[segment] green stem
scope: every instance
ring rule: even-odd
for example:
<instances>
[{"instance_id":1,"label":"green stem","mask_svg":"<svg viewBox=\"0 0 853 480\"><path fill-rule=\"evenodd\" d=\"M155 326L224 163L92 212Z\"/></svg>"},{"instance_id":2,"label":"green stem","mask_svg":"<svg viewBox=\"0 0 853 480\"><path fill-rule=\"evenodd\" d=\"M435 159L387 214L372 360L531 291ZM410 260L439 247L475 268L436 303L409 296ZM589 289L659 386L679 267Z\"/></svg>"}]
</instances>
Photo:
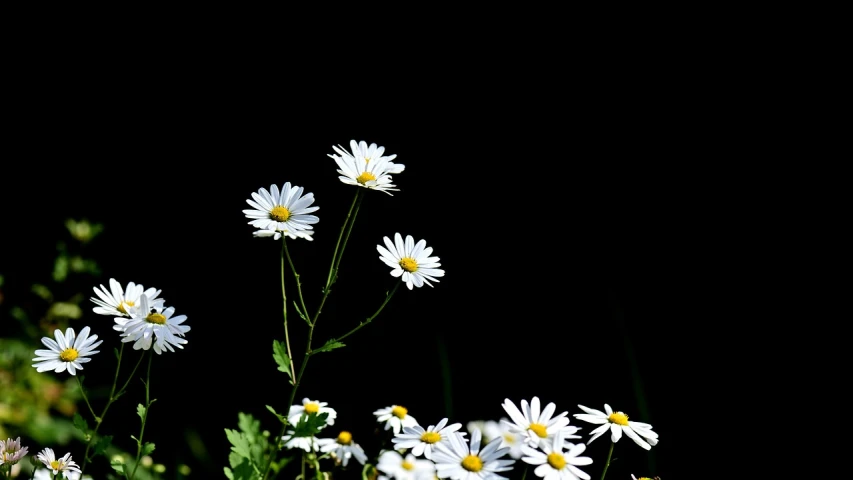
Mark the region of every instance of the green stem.
<instances>
[{"instance_id":1,"label":"green stem","mask_svg":"<svg viewBox=\"0 0 853 480\"><path fill-rule=\"evenodd\" d=\"M282 236L282 247L280 259L281 281L281 287L283 303L283 314L284 324L285 340L288 356L290 360L290 378L295 380L295 375L293 361L293 357L290 344L287 314L287 301L285 289L285 257L287 256L286 243L286 236Z\"/></svg>"},{"instance_id":2,"label":"green stem","mask_svg":"<svg viewBox=\"0 0 853 480\"><path fill-rule=\"evenodd\" d=\"M149 360L147 370L145 385L145 411L141 420L141 427L139 436L137 439L137 454L133 469L129 478L129 480L133 480L134 477L140 462L143 445L143 438L146 422L150 407L153 402L150 399L150 375L152 362L154 353L149 350Z\"/></svg>"},{"instance_id":3,"label":"green stem","mask_svg":"<svg viewBox=\"0 0 853 480\"><path fill-rule=\"evenodd\" d=\"M83 398L93 418L98 418L94 411L88 398L83 387L82 381L79 375L75 375L79 387Z\"/></svg>"},{"instance_id":4,"label":"green stem","mask_svg":"<svg viewBox=\"0 0 853 480\"><path fill-rule=\"evenodd\" d=\"M358 187L356 194L351 205L344 223L342 226L334 251L332 261L328 275L325 290L328 290L334 282L336 278L337 269L340 263L338 252L347 227L351 230L351 225L355 218L353 212L357 213L356 205L360 203L364 193L361 187ZM341 257L343 252L341 248Z\"/></svg>"},{"instance_id":5,"label":"green stem","mask_svg":"<svg viewBox=\"0 0 853 480\"><path fill-rule=\"evenodd\" d=\"M529 465L526 465L521 480L525 480L526 478L527 472L528 474Z\"/></svg>"},{"instance_id":6,"label":"green stem","mask_svg":"<svg viewBox=\"0 0 853 480\"><path fill-rule=\"evenodd\" d=\"M301 287L300 275L298 274L291 258L285 242L283 243L283 253L286 257L289 264L294 275L297 287L298 297L302 307L302 314L307 322L310 324L311 320L308 316L307 308L304 301L304 298ZM284 256L282 259L282 290L284 294Z\"/></svg>"},{"instance_id":7,"label":"green stem","mask_svg":"<svg viewBox=\"0 0 853 480\"><path fill-rule=\"evenodd\" d=\"M604 469L600 478L600 480L604 480L607 471L610 465L612 455L615 445L615 443L611 442L611 443L608 455L605 464Z\"/></svg>"},{"instance_id":8,"label":"green stem","mask_svg":"<svg viewBox=\"0 0 853 480\"><path fill-rule=\"evenodd\" d=\"M396 283L390 292L386 296L386 297L376 312L365 320L361 322L355 327L340 337L338 337L334 340L340 341L348 337L370 323L384 308L398 289L402 281Z\"/></svg>"}]
</instances>

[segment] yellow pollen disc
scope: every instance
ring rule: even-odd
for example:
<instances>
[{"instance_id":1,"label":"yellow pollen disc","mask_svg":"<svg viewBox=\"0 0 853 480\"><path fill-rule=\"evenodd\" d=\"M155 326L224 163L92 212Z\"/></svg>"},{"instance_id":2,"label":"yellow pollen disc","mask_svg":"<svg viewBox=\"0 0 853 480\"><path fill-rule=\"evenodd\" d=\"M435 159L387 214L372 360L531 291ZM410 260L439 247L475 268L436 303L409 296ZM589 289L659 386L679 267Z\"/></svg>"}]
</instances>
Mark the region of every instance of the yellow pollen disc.
<instances>
[{"instance_id":1,"label":"yellow pollen disc","mask_svg":"<svg viewBox=\"0 0 853 480\"><path fill-rule=\"evenodd\" d=\"M126 308L125 307L126 304L129 308L135 306L135 302L131 301L122 301L124 302L120 302L117 308L117 310L123 313L127 314L128 313Z\"/></svg>"},{"instance_id":2,"label":"yellow pollen disc","mask_svg":"<svg viewBox=\"0 0 853 480\"><path fill-rule=\"evenodd\" d=\"M166 323L166 318L164 315L154 312L156 313L151 313L146 317L146 321L150 323L159 324L157 325L162 325Z\"/></svg>"},{"instance_id":3,"label":"yellow pollen disc","mask_svg":"<svg viewBox=\"0 0 853 480\"><path fill-rule=\"evenodd\" d=\"M483 466L481 459L477 456L473 455L469 455L463 459L461 463L462 467L467 470L473 472L477 472L481 470Z\"/></svg>"},{"instance_id":4,"label":"yellow pollen disc","mask_svg":"<svg viewBox=\"0 0 853 480\"><path fill-rule=\"evenodd\" d=\"M395 416L402 420L406 417L407 413L407 409L404 407L400 406L396 406L392 409L391 413Z\"/></svg>"},{"instance_id":5,"label":"yellow pollen disc","mask_svg":"<svg viewBox=\"0 0 853 480\"><path fill-rule=\"evenodd\" d=\"M564 468L566 464L566 462L563 455L556 452L551 452L547 457L547 461L550 466L557 470L560 470Z\"/></svg>"},{"instance_id":6,"label":"yellow pollen disc","mask_svg":"<svg viewBox=\"0 0 853 480\"><path fill-rule=\"evenodd\" d=\"M402 468L409 471L414 470L414 464L410 462L404 460L401 465Z\"/></svg>"},{"instance_id":7,"label":"yellow pollen disc","mask_svg":"<svg viewBox=\"0 0 853 480\"><path fill-rule=\"evenodd\" d=\"M364 172L356 178L357 182L363 185L370 181L376 180L375 176L369 172Z\"/></svg>"},{"instance_id":8,"label":"yellow pollen disc","mask_svg":"<svg viewBox=\"0 0 853 480\"><path fill-rule=\"evenodd\" d=\"M399 262L400 267L404 270L410 273L416 272L418 269L418 264L415 260L410 257L403 257Z\"/></svg>"},{"instance_id":9,"label":"yellow pollen disc","mask_svg":"<svg viewBox=\"0 0 853 480\"><path fill-rule=\"evenodd\" d=\"M318 413L320 408L318 403L310 402L311 403L307 403L304 407L305 412L309 414L316 413Z\"/></svg>"},{"instance_id":10,"label":"yellow pollen disc","mask_svg":"<svg viewBox=\"0 0 853 480\"><path fill-rule=\"evenodd\" d=\"M51 461L50 464L51 468L55 470L59 470L60 469L62 465L61 464L58 460L53 460L55 461Z\"/></svg>"},{"instance_id":11,"label":"yellow pollen disc","mask_svg":"<svg viewBox=\"0 0 853 480\"><path fill-rule=\"evenodd\" d=\"M350 445L352 442L352 436L350 432L346 431L341 431L338 436L337 439L337 443L344 445Z\"/></svg>"},{"instance_id":12,"label":"yellow pollen disc","mask_svg":"<svg viewBox=\"0 0 853 480\"><path fill-rule=\"evenodd\" d=\"M614 412L608 417L610 422L620 425L624 426L628 426L628 416L621 412Z\"/></svg>"},{"instance_id":13,"label":"yellow pollen disc","mask_svg":"<svg viewBox=\"0 0 853 480\"><path fill-rule=\"evenodd\" d=\"M429 432L429 431L424 433L421 437L421 441L430 444L435 444L441 440L441 435L435 432Z\"/></svg>"},{"instance_id":14,"label":"yellow pollen disc","mask_svg":"<svg viewBox=\"0 0 853 480\"><path fill-rule=\"evenodd\" d=\"M73 348L67 348L61 352L59 356L62 361L68 362L76 360L78 357L78 352Z\"/></svg>"},{"instance_id":15,"label":"yellow pollen disc","mask_svg":"<svg viewBox=\"0 0 853 480\"><path fill-rule=\"evenodd\" d=\"M543 424L532 423L529 427L529 429L533 431L535 433L541 438L547 438L547 433L546 428Z\"/></svg>"},{"instance_id":16,"label":"yellow pollen disc","mask_svg":"<svg viewBox=\"0 0 853 480\"><path fill-rule=\"evenodd\" d=\"M281 222L286 222L290 218L291 214L288 209L282 206L275 206L269 213L271 219Z\"/></svg>"}]
</instances>

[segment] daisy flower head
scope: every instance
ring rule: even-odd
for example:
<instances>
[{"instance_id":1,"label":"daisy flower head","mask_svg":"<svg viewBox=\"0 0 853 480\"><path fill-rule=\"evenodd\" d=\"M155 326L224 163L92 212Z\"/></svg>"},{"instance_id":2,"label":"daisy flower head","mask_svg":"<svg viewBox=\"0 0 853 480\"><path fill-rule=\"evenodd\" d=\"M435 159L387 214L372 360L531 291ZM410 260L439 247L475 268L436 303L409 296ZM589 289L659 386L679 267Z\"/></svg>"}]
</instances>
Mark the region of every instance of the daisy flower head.
<instances>
[{"instance_id":1,"label":"daisy flower head","mask_svg":"<svg viewBox=\"0 0 853 480\"><path fill-rule=\"evenodd\" d=\"M318 414L328 413L324 427L327 425L333 425L338 412L333 409L328 407L328 403L311 400L306 397L302 401L302 405L292 405L289 410L288 415L288 422L292 425L297 425L300 419L303 414Z\"/></svg>"},{"instance_id":2,"label":"daisy flower head","mask_svg":"<svg viewBox=\"0 0 853 480\"><path fill-rule=\"evenodd\" d=\"M392 406L377 410L373 414L377 416L377 421L380 423L385 423L384 431L385 430L393 429L395 435L400 433L402 427L413 427L418 424L415 418L408 415L408 411L405 407L397 405L392 405Z\"/></svg>"},{"instance_id":3,"label":"daisy flower head","mask_svg":"<svg viewBox=\"0 0 853 480\"><path fill-rule=\"evenodd\" d=\"M288 181L279 191L278 185L271 185L270 190L263 188L251 194L252 198L246 201L253 209L242 210L246 217L251 219L248 223L261 230L276 233L283 233L287 235L294 232L313 229L313 225L319 221L318 217L309 214L319 209L319 207L310 205L315 201L313 193L303 194L305 188L292 186ZM294 238L305 238L297 236Z\"/></svg>"},{"instance_id":4,"label":"daisy flower head","mask_svg":"<svg viewBox=\"0 0 853 480\"><path fill-rule=\"evenodd\" d=\"M440 442L447 442L450 434L457 431L462 427L461 423L455 423L447 426L448 418L443 418L436 426L430 425L425 429L419 425L415 425L411 427L402 427L402 433L397 434L392 440L396 449L412 449L411 453L417 457L422 455L428 459L432 459L432 453L436 446Z\"/></svg>"},{"instance_id":5,"label":"daisy flower head","mask_svg":"<svg viewBox=\"0 0 853 480\"><path fill-rule=\"evenodd\" d=\"M37 469L34 473L32 480L53 480L53 476L51 470L43 469ZM93 477L86 475L81 477L81 474L76 472L70 471L64 471L64 480L93 480ZM63 477L56 477L59 478L63 478Z\"/></svg>"},{"instance_id":6,"label":"daisy flower head","mask_svg":"<svg viewBox=\"0 0 853 480\"><path fill-rule=\"evenodd\" d=\"M40 372L52 370L57 373L65 371L72 375L76 375L76 371L84 369L82 364L92 360L88 357L100 352L96 349L103 341L97 341L98 335L90 335L90 328L86 325L77 336L71 327L67 328L64 334L57 328L54 333L55 340L44 336L41 341L48 349L41 349L35 350L34 367Z\"/></svg>"},{"instance_id":7,"label":"daisy flower head","mask_svg":"<svg viewBox=\"0 0 853 480\"><path fill-rule=\"evenodd\" d=\"M631 474L632 480L660 480L660 477L640 477L638 478Z\"/></svg>"},{"instance_id":8,"label":"daisy flower head","mask_svg":"<svg viewBox=\"0 0 853 480\"><path fill-rule=\"evenodd\" d=\"M284 443L284 448L291 449L300 449L309 452L318 452L320 447L320 440L315 436L294 436L296 430L288 429L285 435L281 437L281 438Z\"/></svg>"},{"instance_id":9,"label":"daisy flower head","mask_svg":"<svg viewBox=\"0 0 853 480\"><path fill-rule=\"evenodd\" d=\"M292 239L304 239L309 241L313 241L314 229L309 229L307 230L256 230L252 236L262 238L272 237L276 240L278 240L285 236Z\"/></svg>"},{"instance_id":10,"label":"daisy flower head","mask_svg":"<svg viewBox=\"0 0 853 480\"><path fill-rule=\"evenodd\" d=\"M431 281L438 282L437 277L444 277L444 270L440 269L439 257L431 256L433 252L433 247L426 247L426 243L423 239L415 243L412 235L407 235L405 241L399 233L395 233L393 243L387 236L383 239L386 246L377 245L377 249L380 254L380 260L393 269L390 274L394 277L400 277L411 291L415 286L420 287L426 284L432 287Z\"/></svg>"},{"instance_id":11,"label":"daisy flower head","mask_svg":"<svg viewBox=\"0 0 853 480\"><path fill-rule=\"evenodd\" d=\"M658 434L652 431L652 425L641 422L629 421L627 415L620 411L613 411L609 404L604 404L605 412L578 405L587 414L574 414L575 418L591 423L601 425L590 432L591 438L587 441L587 445L609 430L611 434L611 439L614 444L619 441L623 433L634 441L639 446L647 450L658 443Z\"/></svg>"},{"instance_id":12,"label":"daisy flower head","mask_svg":"<svg viewBox=\"0 0 853 480\"><path fill-rule=\"evenodd\" d=\"M574 435L580 428L569 425L570 421L567 417L568 412L563 412L553 417L556 407L553 402L547 404L544 409L540 410L541 406L539 398L534 396L529 403L523 399L520 403L521 407L520 411L512 401L505 399L503 407L511 420L502 419L501 423L508 427L508 432L522 435L525 443L535 448L542 441L550 440L558 431L562 433L564 439L581 437Z\"/></svg>"},{"instance_id":13,"label":"daisy flower head","mask_svg":"<svg viewBox=\"0 0 853 480\"><path fill-rule=\"evenodd\" d=\"M531 465L535 465L534 474L546 480L589 480L591 476L577 467L579 466L590 465L592 461L591 457L579 456L585 450L586 445L582 443L576 445L565 442L562 432L558 432L550 441L540 442L538 449L525 445L521 447L524 455L521 460ZM568 451L562 451L568 447Z\"/></svg>"},{"instance_id":14,"label":"daisy flower head","mask_svg":"<svg viewBox=\"0 0 853 480\"><path fill-rule=\"evenodd\" d=\"M13 440L10 438L6 440L0 440L0 465L14 465L28 453L28 447L22 447L19 436L17 439Z\"/></svg>"},{"instance_id":15,"label":"daisy flower head","mask_svg":"<svg viewBox=\"0 0 853 480\"><path fill-rule=\"evenodd\" d=\"M509 449L501 446L502 439L494 439L481 450L481 434L478 429L471 433L470 446L462 435L456 432L449 435L447 444L443 442L438 444L432 459L436 463L437 477L442 478L449 478L453 480L507 480L507 477L502 476L497 473L511 470L515 460L502 458L508 454Z\"/></svg>"},{"instance_id":16,"label":"daisy flower head","mask_svg":"<svg viewBox=\"0 0 853 480\"><path fill-rule=\"evenodd\" d=\"M384 192L391 195L390 191L400 191L392 182L391 174L401 173L406 166L391 162L397 155L383 156L384 148L375 144L368 145L365 141L358 142L351 140L350 145L352 154L340 146L332 146L337 154L327 154L337 163L340 182L347 184Z\"/></svg>"},{"instance_id":17,"label":"daisy flower head","mask_svg":"<svg viewBox=\"0 0 853 480\"><path fill-rule=\"evenodd\" d=\"M398 480L431 480L434 478L436 469L435 465L432 461L424 459L419 459L410 453L405 456L394 450L386 450L379 456L376 468L390 478Z\"/></svg>"},{"instance_id":18,"label":"daisy flower head","mask_svg":"<svg viewBox=\"0 0 853 480\"><path fill-rule=\"evenodd\" d=\"M140 299L142 295L147 296L150 305L161 307L163 306L164 300L158 297L161 291L153 288L145 290L142 285L129 282L126 288L122 289L121 285L112 277L109 281L109 290L102 285L92 288L98 297L89 299L98 306L93 308L93 312L101 315L130 317L132 309L139 309Z\"/></svg>"},{"instance_id":19,"label":"daisy flower head","mask_svg":"<svg viewBox=\"0 0 853 480\"><path fill-rule=\"evenodd\" d=\"M501 436L501 428L498 422L491 420L476 420L466 423L466 430L471 434L475 429L480 430L482 441L486 443L490 442L492 440Z\"/></svg>"},{"instance_id":20,"label":"daisy flower head","mask_svg":"<svg viewBox=\"0 0 853 480\"><path fill-rule=\"evenodd\" d=\"M174 307L165 308L152 306L148 301L146 296L142 296L140 309L134 311L133 317L128 318L118 317L114 318L115 324L113 329L121 332L122 342L134 342L133 350L149 350L153 346L155 353L160 354L167 350L173 352L175 347L181 348L188 343L184 336L192 328L182 324L187 320L187 315L174 316Z\"/></svg>"},{"instance_id":21,"label":"daisy flower head","mask_svg":"<svg viewBox=\"0 0 853 480\"><path fill-rule=\"evenodd\" d=\"M64 476L69 472L73 472L79 475L82 473L78 465L72 459L70 453L66 453L62 458L56 458L54 451L50 448L45 448L37 454L37 458L50 470L54 476L62 472Z\"/></svg>"},{"instance_id":22,"label":"daisy flower head","mask_svg":"<svg viewBox=\"0 0 853 480\"><path fill-rule=\"evenodd\" d=\"M347 431L341 431L336 438L323 438L318 440L320 452L327 453L331 452L331 456L339 463L345 467L353 456L360 463L364 465L367 460L367 457L362 447L353 441L351 433Z\"/></svg>"}]
</instances>

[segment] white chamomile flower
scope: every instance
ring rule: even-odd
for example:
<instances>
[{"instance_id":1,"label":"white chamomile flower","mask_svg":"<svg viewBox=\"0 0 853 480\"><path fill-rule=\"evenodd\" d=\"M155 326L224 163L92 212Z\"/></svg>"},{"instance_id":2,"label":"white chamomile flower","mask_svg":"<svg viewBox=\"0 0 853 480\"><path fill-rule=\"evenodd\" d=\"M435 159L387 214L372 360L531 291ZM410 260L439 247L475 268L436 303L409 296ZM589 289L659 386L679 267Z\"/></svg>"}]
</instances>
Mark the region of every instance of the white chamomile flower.
<instances>
[{"instance_id":1,"label":"white chamomile flower","mask_svg":"<svg viewBox=\"0 0 853 480\"><path fill-rule=\"evenodd\" d=\"M314 436L293 436L295 431L291 429L286 432L286 434L281 437L285 448L290 449L300 449L309 452L318 452L320 447L320 439Z\"/></svg>"},{"instance_id":2,"label":"white chamomile flower","mask_svg":"<svg viewBox=\"0 0 853 480\"><path fill-rule=\"evenodd\" d=\"M424 459L418 459L410 453L405 456L394 450L389 450L384 452L379 456L376 468L391 479L402 480L433 480L435 473L435 465L432 461Z\"/></svg>"},{"instance_id":3,"label":"white chamomile flower","mask_svg":"<svg viewBox=\"0 0 853 480\"><path fill-rule=\"evenodd\" d=\"M586 445L582 443L576 445L565 442L562 433L558 431L551 441L540 442L538 450L527 445L522 445L523 456L522 461L531 465L535 465L534 474L546 480L590 480L590 475L578 468L578 466L591 465L592 458L578 456L585 450ZM569 450L564 452L564 447Z\"/></svg>"},{"instance_id":4,"label":"white chamomile flower","mask_svg":"<svg viewBox=\"0 0 853 480\"><path fill-rule=\"evenodd\" d=\"M392 440L396 449L412 449L411 453L416 456L423 456L428 459L431 459L433 450L439 442L447 442L448 435L462 428L461 423L455 423L447 426L448 418L443 418L436 426L430 425L425 429L419 425L402 428L402 433L397 434Z\"/></svg>"},{"instance_id":5,"label":"white chamomile flower","mask_svg":"<svg viewBox=\"0 0 853 480\"><path fill-rule=\"evenodd\" d=\"M302 400L302 405L292 405L289 410L288 415L288 422L292 425L297 425L303 413L308 414L314 413L317 414L328 413L324 427L327 425L333 425L337 414L335 410L327 406L328 402L322 402L311 400L306 397Z\"/></svg>"},{"instance_id":6,"label":"white chamomile flower","mask_svg":"<svg viewBox=\"0 0 853 480\"><path fill-rule=\"evenodd\" d=\"M254 208L242 211L250 219L249 224L261 230L287 234L298 231L309 230L319 221L318 217L309 214L320 208L316 206L310 206L314 201L314 193L308 193L303 196L304 187L292 187L289 181L282 186L281 192L276 185L272 185L269 191L262 187L257 193L253 192L251 196L255 200L247 199L247 203Z\"/></svg>"},{"instance_id":7,"label":"white chamomile flower","mask_svg":"<svg viewBox=\"0 0 853 480\"><path fill-rule=\"evenodd\" d=\"M285 236L292 239L304 239L309 241L313 241L314 229L310 229L308 230L257 230L253 232L253 236L261 238L272 237L276 240L278 240Z\"/></svg>"},{"instance_id":8,"label":"white chamomile flower","mask_svg":"<svg viewBox=\"0 0 853 480\"><path fill-rule=\"evenodd\" d=\"M432 287L430 281L439 282L436 277L443 277L445 272L440 268L439 257L432 257L433 247L426 247L426 243L423 239L415 243L411 235L406 235L405 242L399 233L395 233L393 244L389 237L384 237L385 247L377 244L377 249L380 254L380 260L393 269L390 274L394 277L401 277L411 291L414 286L421 287L426 284Z\"/></svg>"},{"instance_id":9,"label":"white chamomile flower","mask_svg":"<svg viewBox=\"0 0 853 480\"><path fill-rule=\"evenodd\" d=\"M502 441L498 439L493 440L481 449L481 435L478 429L471 433L470 447L464 437L458 433L453 433L448 436L448 443L439 443L431 459L436 463L437 476L442 479L447 478L454 480L508 480L497 473L511 470L516 460L501 458L508 454L509 449L500 446Z\"/></svg>"},{"instance_id":10,"label":"white chamomile flower","mask_svg":"<svg viewBox=\"0 0 853 480\"><path fill-rule=\"evenodd\" d=\"M82 364L92 360L88 357L100 352L95 350L103 341L97 341L98 335L89 335L91 329L86 325L77 336L73 329L69 327L64 334L57 328L54 333L55 340L44 336L41 341L48 349L35 350L34 366L39 373L51 370L59 373L67 370L69 374L76 375L76 370L83 370Z\"/></svg>"},{"instance_id":11,"label":"white chamomile flower","mask_svg":"<svg viewBox=\"0 0 853 480\"><path fill-rule=\"evenodd\" d=\"M392 162L396 155L383 157L384 147L379 147L374 144L368 145L363 141L358 144L353 139L350 143L352 153L348 152L340 146L332 146L337 154L328 154L329 157L333 158L339 167L337 171L341 176L339 178L343 183L384 192L391 195L390 191L399 191L392 182L391 174L401 173L406 167L401 164L396 164Z\"/></svg>"},{"instance_id":12,"label":"white chamomile flower","mask_svg":"<svg viewBox=\"0 0 853 480\"><path fill-rule=\"evenodd\" d=\"M70 453L66 453L62 458L56 458L54 452L51 448L46 448L37 454L37 458L49 469L52 471L53 475L58 475L61 471L65 476L66 472L73 472L79 475L82 473L77 464L72 459Z\"/></svg>"},{"instance_id":13,"label":"white chamomile flower","mask_svg":"<svg viewBox=\"0 0 853 480\"><path fill-rule=\"evenodd\" d=\"M568 425L571 421L567 418L568 412L563 412L556 416L552 417L556 407L553 402L549 403L540 411L540 399L534 396L529 405L526 400L521 400L521 411L517 408L513 402L506 398L502 406L511 419L511 421L502 418L501 423L509 428L509 432L520 434L524 437L524 442L533 447L537 447L541 441L550 440L559 430L565 439L581 437L574 435L580 428Z\"/></svg>"},{"instance_id":14,"label":"white chamomile flower","mask_svg":"<svg viewBox=\"0 0 853 480\"><path fill-rule=\"evenodd\" d=\"M480 430L482 441L483 442L487 443L496 438L500 437L500 427L498 423L493 420L475 420L473 421L469 421L466 425L466 430L471 434L475 429Z\"/></svg>"},{"instance_id":15,"label":"white chamomile flower","mask_svg":"<svg viewBox=\"0 0 853 480\"><path fill-rule=\"evenodd\" d=\"M28 447L24 447L23 448L19 437L14 440L10 438L6 440L0 440L0 466L5 465L14 465L20 461L28 452Z\"/></svg>"},{"instance_id":16,"label":"white chamomile flower","mask_svg":"<svg viewBox=\"0 0 853 480\"><path fill-rule=\"evenodd\" d=\"M34 473L32 480L53 480L53 476L51 470L43 469L37 469ZM70 471L66 471L64 474L64 480L93 480L93 477L86 475L81 477L81 474L76 472ZM57 477L58 479L63 477Z\"/></svg>"},{"instance_id":17,"label":"white chamomile flower","mask_svg":"<svg viewBox=\"0 0 853 480\"><path fill-rule=\"evenodd\" d=\"M367 460L367 456L361 447L353 441L351 433L347 431L341 431L336 438L323 438L318 440L321 452L326 453L331 452L332 457L345 468L350 460L353 456L357 461L363 465Z\"/></svg>"},{"instance_id":18,"label":"white chamomile flower","mask_svg":"<svg viewBox=\"0 0 853 480\"><path fill-rule=\"evenodd\" d=\"M93 308L93 312L101 315L118 316L130 316L130 311L139 307L140 299L142 295L148 296L149 305L163 307L164 300L158 297L161 291L153 288L145 290L142 285L129 282L124 290L121 286L114 278L109 279L110 290L101 285L100 288L93 287L94 292L99 298L90 297L90 300L98 306Z\"/></svg>"},{"instance_id":19,"label":"white chamomile flower","mask_svg":"<svg viewBox=\"0 0 853 480\"><path fill-rule=\"evenodd\" d=\"M623 433L630 438L638 445L647 450L658 443L658 434L652 431L652 425L641 422L629 421L627 415L619 411L614 412L609 405L605 404L605 412L578 405L587 414L574 414L575 418L591 423L601 425L590 432L591 438L587 441L587 445L609 430L613 444L619 441Z\"/></svg>"},{"instance_id":20,"label":"white chamomile flower","mask_svg":"<svg viewBox=\"0 0 853 480\"><path fill-rule=\"evenodd\" d=\"M163 309L159 307L152 307L149 303L146 296L142 296L140 309L136 310L131 318L116 317L113 329L121 332L122 342L134 342L133 349L137 350L141 349L148 350L153 346L155 353L160 354L167 350L173 352L175 347L181 348L188 343L184 336L192 328L182 324L188 319L186 315L174 316L175 308L171 307Z\"/></svg>"},{"instance_id":21,"label":"white chamomile flower","mask_svg":"<svg viewBox=\"0 0 853 480\"><path fill-rule=\"evenodd\" d=\"M415 418L408 415L408 411L405 407L397 405L392 405L392 406L377 410L373 414L377 416L377 421L380 423L385 423L384 431L385 430L393 429L395 435L400 433L402 427L413 427L418 424Z\"/></svg>"}]
</instances>

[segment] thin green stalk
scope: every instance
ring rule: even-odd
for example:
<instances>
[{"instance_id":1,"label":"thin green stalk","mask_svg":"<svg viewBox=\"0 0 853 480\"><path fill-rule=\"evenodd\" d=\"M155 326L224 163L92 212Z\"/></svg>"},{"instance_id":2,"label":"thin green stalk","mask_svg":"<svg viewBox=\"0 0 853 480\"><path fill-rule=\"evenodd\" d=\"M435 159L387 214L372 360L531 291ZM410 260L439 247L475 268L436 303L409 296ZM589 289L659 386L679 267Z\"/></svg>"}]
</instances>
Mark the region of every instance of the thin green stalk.
<instances>
[{"instance_id":1,"label":"thin green stalk","mask_svg":"<svg viewBox=\"0 0 853 480\"><path fill-rule=\"evenodd\" d=\"M293 363L293 357L290 344L287 314L287 299L285 289L285 268L286 246L286 236L282 236L282 247L280 259L281 279L281 287L283 303L283 315L285 338L285 342L287 350L287 354L290 361L290 375L291 379L295 379L295 375Z\"/></svg>"},{"instance_id":2,"label":"thin green stalk","mask_svg":"<svg viewBox=\"0 0 853 480\"><path fill-rule=\"evenodd\" d=\"M77 382L81 392L83 398L93 418L98 418L92 407L83 387L82 381L79 375L75 375Z\"/></svg>"},{"instance_id":3,"label":"thin green stalk","mask_svg":"<svg viewBox=\"0 0 853 480\"><path fill-rule=\"evenodd\" d=\"M154 353L149 350L149 360L147 370L145 385L145 410L141 420L141 427L139 436L137 439L137 453L135 463L129 479L133 480L134 477L140 462L143 445L143 437L147 418L152 402L150 399L150 375L152 362Z\"/></svg>"},{"instance_id":4,"label":"thin green stalk","mask_svg":"<svg viewBox=\"0 0 853 480\"><path fill-rule=\"evenodd\" d=\"M370 323L384 308L398 289L402 281L396 283L390 292L386 296L386 297L376 312L365 320L361 322L355 327L346 333L342 336L335 339L336 341L340 341L348 337Z\"/></svg>"},{"instance_id":5,"label":"thin green stalk","mask_svg":"<svg viewBox=\"0 0 853 480\"><path fill-rule=\"evenodd\" d=\"M334 283L333 277L336 277L337 267L340 262L338 256L338 252L345 232L354 219L353 211L358 211L354 208L359 204L363 194L362 188L359 187L348 212L344 223L342 226L333 255L332 261L328 275L325 290L328 290L330 286Z\"/></svg>"},{"instance_id":6,"label":"thin green stalk","mask_svg":"<svg viewBox=\"0 0 853 480\"><path fill-rule=\"evenodd\" d=\"M525 480L526 478L527 472L528 474L529 465L526 465L521 480Z\"/></svg>"},{"instance_id":7,"label":"thin green stalk","mask_svg":"<svg viewBox=\"0 0 853 480\"><path fill-rule=\"evenodd\" d=\"M615 443L611 442L611 443L608 455L605 464L604 469L600 478L600 480L604 480L607 471L610 465L612 455L615 445Z\"/></svg>"},{"instance_id":8,"label":"thin green stalk","mask_svg":"<svg viewBox=\"0 0 853 480\"><path fill-rule=\"evenodd\" d=\"M81 472L81 479L89 460L89 452L93 441L97 436L98 431L110 406L124 393L130 381L133 377L141 362L144 355L140 355L139 359L123 386L116 393L116 387L118 383L118 379L123 356L124 342L122 342L118 355L116 369L113 382L108 400L100 416L94 416L95 423L95 427L92 434L87 441L87 443L83 458L83 462L80 468Z\"/></svg>"},{"instance_id":9,"label":"thin green stalk","mask_svg":"<svg viewBox=\"0 0 853 480\"><path fill-rule=\"evenodd\" d=\"M334 272L333 284L337 278L337 274L342 257L349 238L351 234L356 217L360 209L360 207L365 195L365 190L360 188L358 192L354 209L351 209L352 212L352 216L349 220L347 227L346 234L344 238L334 266Z\"/></svg>"},{"instance_id":10,"label":"thin green stalk","mask_svg":"<svg viewBox=\"0 0 853 480\"><path fill-rule=\"evenodd\" d=\"M291 267L292 272L293 272L297 287L298 297L301 304L302 312L306 320L310 324L310 319L308 316L307 308L304 301L304 297L302 293L300 275L298 274L291 258L285 242L283 242L283 252L287 259L288 263ZM284 293L284 258L282 258L282 290ZM287 354L290 354L289 350Z\"/></svg>"}]
</instances>

